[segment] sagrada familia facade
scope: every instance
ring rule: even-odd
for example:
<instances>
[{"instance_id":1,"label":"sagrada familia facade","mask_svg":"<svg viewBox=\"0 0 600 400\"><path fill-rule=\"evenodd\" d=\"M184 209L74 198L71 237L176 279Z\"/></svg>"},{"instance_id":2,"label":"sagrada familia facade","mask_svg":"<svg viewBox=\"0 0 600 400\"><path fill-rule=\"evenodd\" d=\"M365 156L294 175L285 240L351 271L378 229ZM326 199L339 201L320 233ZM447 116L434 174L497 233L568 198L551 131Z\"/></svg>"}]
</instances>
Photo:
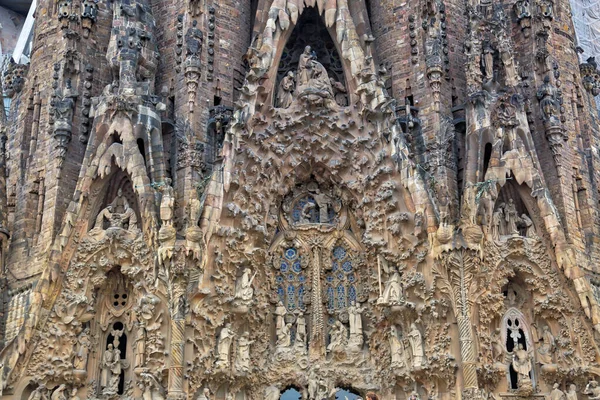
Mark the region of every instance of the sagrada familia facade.
<instances>
[{"instance_id":1,"label":"sagrada familia facade","mask_svg":"<svg viewBox=\"0 0 600 400\"><path fill-rule=\"evenodd\" d=\"M30 64L9 64L2 77L4 94L12 100L8 115L0 114L0 397L4 400L84 400L89 399L200 400L357 399L403 400L600 399L600 130L594 97L600 93L600 71L593 57L581 64L568 0L38 0Z\"/></svg>"}]
</instances>

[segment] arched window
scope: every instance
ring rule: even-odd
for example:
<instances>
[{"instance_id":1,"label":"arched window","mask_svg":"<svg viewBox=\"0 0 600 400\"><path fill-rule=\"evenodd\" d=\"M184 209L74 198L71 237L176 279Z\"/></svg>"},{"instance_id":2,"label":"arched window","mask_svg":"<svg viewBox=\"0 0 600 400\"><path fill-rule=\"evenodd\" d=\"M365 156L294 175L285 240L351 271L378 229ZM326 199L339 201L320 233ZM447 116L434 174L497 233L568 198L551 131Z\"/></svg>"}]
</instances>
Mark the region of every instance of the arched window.
<instances>
[{"instance_id":1,"label":"arched window","mask_svg":"<svg viewBox=\"0 0 600 400\"><path fill-rule=\"evenodd\" d=\"M280 397L280 400L300 400L302 397L300 392L294 387L290 387L283 391Z\"/></svg>"},{"instance_id":2,"label":"arched window","mask_svg":"<svg viewBox=\"0 0 600 400\"><path fill-rule=\"evenodd\" d=\"M360 398L362 397L358 394L358 392L353 389L349 388L341 388L336 391L335 398L337 400L356 400Z\"/></svg>"},{"instance_id":3,"label":"arched window","mask_svg":"<svg viewBox=\"0 0 600 400\"><path fill-rule=\"evenodd\" d=\"M506 350L509 354L518 354L517 351L521 349L527 352L532 351L533 347L529 328L526 320L523 314L515 308L510 308L504 316L502 325L504 342ZM519 377L511 362L509 369L509 384L511 389L519 389ZM513 290L510 286L508 292L508 296L512 296ZM532 372L530 372L530 376L533 380Z\"/></svg>"},{"instance_id":4,"label":"arched window","mask_svg":"<svg viewBox=\"0 0 600 400\"><path fill-rule=\"evenodd\" d=\"M112 364L121 363L122 365L122 360L126 359L127 341L127 336L125 332L123 323L119 322L115 322L112 327L112 329L109 334L106 341L105 352L109 351L113 352ZM118 379L118 385L117 394L123 394L125 381L125 372L123 367L121 367ZM111 372L119 370L115 368ZM117 379L115 376L114 379Z\"/></svg>"},{"instance_id":5,"label":"arched window","mask_svg":"<svg viewBox=\"0 0 600 400\"><path fill-rule=\"evenodd\" d=\"M353 263L351 259L350 254L346 248L342 246L337 246L332 249L331 260L331 269L326 278L327 284L327 306L330 311L344 309L354 302L356 302L357 291L356 287L357 279Z\"/></svg>"},{"instance_id":6,"label":"arched window","mask_svg":"<svg viewBox=\"0 0 600 400\"><path fill-rule=\"evenodd\" d=\"M278 298L286 307L287 311L301 310L305 310L305 305L304 301L306 277L303 268L301 256L296 248L291 247L286 249L280 258L279 269L276 277Z\"/></svg>"}]
</instances>

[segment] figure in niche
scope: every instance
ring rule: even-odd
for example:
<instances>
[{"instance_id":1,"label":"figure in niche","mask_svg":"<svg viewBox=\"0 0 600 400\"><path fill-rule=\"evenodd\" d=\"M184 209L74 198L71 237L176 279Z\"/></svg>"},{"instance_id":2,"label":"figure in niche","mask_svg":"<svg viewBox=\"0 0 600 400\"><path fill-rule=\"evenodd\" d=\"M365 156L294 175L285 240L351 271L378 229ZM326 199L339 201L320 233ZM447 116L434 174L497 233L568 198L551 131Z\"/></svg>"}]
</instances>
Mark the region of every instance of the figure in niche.
<instances>
[{"instance_id":1,"label":"figure in niche","mask_svg":"<svg viewBox=\"0 0 600 400\"><path fill-rule=\"evenodd\" d=\"M230 354L230 348L234 337L234 333L231 329L231 324L227 323L221 331L219 335L217 347L218 353L218 358L216 362L216 368L226 368L229 366Z\"/></svg>"},{"instance_id":2,"label":"figure in niche","mask_svg":"<svg viewBox=\"0 0 600 400\"><path fill-rule=\"evenodd\" d=\"M291 331L292 325L291 323L287 323L282 326L277 332L277 347L280 348L286 348L291 346Z\"/></svg>"},{"instance_id":3,"label":"figure in niche","mask_svg":"<svg viewBox=\"0 0 600 400\"><path fill-rule=\"evenodd\" d=\"M489 42L486 42L485 46L484 44L483 55L481 61L484 73L485 80L488 81L492 80L494 76L494 64L493 60L494 54L494 50L491 46Z\"/></svg>"},{"instance_id":4,"label":"figure in niche","mask_svg":"<svg viewBox=\"0 0 600 400\"><path fill-rule=\"evenodd\" d=\"M296 325L295 346L304 350L306 347L307 332L306 327L306 321L303 312L299 311L297 316Z\"/></svg>"},{"instance_id":5,"label":"figure in niche","mask_svg":"<svg viewBox=\"0 0 600 400\"><path fill-rule=\"evenodd\" d=\"M446 185L441 185L439 193L439 218L440 226L446 226L448 222L449 216L449 209L450 199Z\"/></svg>"},{"instance_id":6,"label":"figure in niche","mask_svg":"<svg viewBox=\"0 0 600 400\"><path fill-rule=\"evenodd\" d=\"M508 37L502 35L499 40L498 47L500 54L500 58L503 63L506 76L506 81L507 85L513 85L517 84L517 72L514 63L514 58L512 52L510 43Z\"/></svg>"},{"instance_id":7,"label":"figure in niche","mask_svg":"<svg viewBox=\"0 0 600 400\"><path fill-rule=\"evenodd\" d=\"M318 214L318 209L316 203L308 201L302 206L300 217L300 223L305 224L311 223L314 220L319 216L315 217L314 214Z\"/></svg>"},{"instance_id":8,"label":"figure in niche","mask_svg":"<svg viewBox=\"0 0 600 400\"><path fill-rule=\"evenodd\" d=\"M121 188L118 189L117 195L109 205L101 211L96 218L94 226L92 230L97 231L104 230L104 224L107 220L110 228L120 228L124 229L126 225L129 231L137 231L137 217L134 210L130 206L123 194Z\"/></svg>"},{"instance_id":9,"label":"figure in niche","mask_svg":"<svg viewBox=\"0 0 600 400\"><path fill-rule=\"evenodd\" d=\"M540 5L540 12L543 17L552 20L553 18L553 2L550 0L543 0L539 3Z\"/></svg>"},{"instance_id":10,"label":"figure in niche","mask_svg":"<svg viewBox=\"0 0 600 400\"><path fill-rule=\"evenodd\" d=\"M316 60L316 54L312 51L310 46L306 46L305 51L301 54L298 65L297 78L297 84L296 91L299 96L305 96L309 102L316 104L322 103L323 99L333 99L333 90L326 70L323 65Z\"/></svg>"},{"instance_id":11,"label":"figure in niche","mask_svg":"<svg viewBox=\"0 0 600 400\"><path fill-rule=\"evenodd\" d=\"M113 361L110 370L111 375L108 386L103 390L102 394L117 394L119 389L119 383L121 376L122 370L121 357L121 351L117 348L113 348Z\"/></svg>"},{"instance_id":12,"label":"figure in niche","mask_svg":"<svg viewBox=\"0 0 600 400\"><path fill-rule=\"evenodd\" d=\"M210 390L206 387L202 389L196 398L196 400L210 400Z\"/></svg>"},{"instance_id":13,"label":"figure in niche","mask_svg":"<svg viewBox=\"0 0 600 400\"><path fill-rule=\"evenodd\" d=\"M582 393L588 395L588 399L591 400L599 400L600 398L600 388L597 381L593 380L591 380L586 386L585 390Z\"/></svg>"},{"instance_id":14,"label":"figure in niche","mask_svg":"<svg viewBox=\"0 0 600 400\"><path fill-rule=\"evenodd\" d=\"M557 100L558 94L557 90L550 82L550 77L546 75L542 84L539 88L536 94L539 101L542 118L545 124L555 125L559 123L558 116L558 104Z\"/></svg>"},{"instance_id":15,"label":"figure in niche","mask_svg":"<svg viewBox=\"0 0 600 400\"><path fill-rule=\"evenodd\" d=\"M512 366L515 371L518 375L517 382L519 387L521 387L528 382L530 382L531 361L531 357L528 351L524 349L522 344L519 342L517 349L513 354Z\"/></svg>"},{"instance_id":16,"label":"figure in niche","mask_svg":"<svg viewBox=\"0 0 600 400\"><path fill-rule=\"evenodd\" d=\"M493 214L492 219L492 238L497 241L501 238L499 237L504 234L504 227L503 223L504 215L504 210L505 204L501 203Z\"/></svg>"},{"instance_id":17,"label":"figure in niche","mask_svg":"<svg viewBox=\"0 0 600 400\"><path fill-rule=\"evenodd\" d=\"M65 384L61 384L57 389L55 389L51 396L51 400L67 400L65 393L64 393L66 389L66 385Z\"/></svg>"},{"instance_id":18,"label":"figure in niche","mask_svg":"<svg viewBox=\"0 0 600 400\"><path fill-rule=\"evenodd\" d=\"M556 383L553 385L553 389L550 394L549 399L552 400L565 400L566 397L564 392L559 389L559 385L560 384Z\"/></svg>"},{"instance_id":19,"label":"figure in niche","mask_svg":"<svg viewBox=\"0 0 600 400\"><path fill-rule=\"evenodd\" d=\"M378 300L378 304L395 305L400 305L404 304L404 297L403 293L401 280L401 276L399 272L396 268L392 268L392 272L391 275L385 283L385 287L382 296Z\"/></svg>"},{"instance_id":20,"label":"figure in niche","mask_svg":"<svg viewBox=\"0 0 600 400\"><path fill-rule=\"evenodd\" d=\"M572 385L569 385L569 389L567 393L566 394L566 400L578 400L578 398L576 390L576 386L574 384L570 384Z\"/></svg>"},{"instance_id":21,"label":"figure in niche","mask_svg":"<svg viewBox=\"0 0 600 400\"><path fill-rule=\"evenodd\" d=\"M79 371L86 371L89 351L91 344L89 333L89 329L85 328L80 334L77 339L77 346L74 360L73 362L74 370Z\"/></svg>"},{"instance_id":22,"label":"figure in niche","mask_svg":"<svg viewBox=\"0 0 600 400\"><path fill-rule=\"evenodd\" d=\"M81 400L79 396L78 395L78 388L74 387L71 392L71 394L69 400Z\"/></svg>"},{"instance_id":23,"label":"figure in niche","mask_svg":"<svg viewBox=\"0 0 600 400\"><path fill-rule=\"evenodd\" d=\"M200 0L188 0L188 9L187 7L188 12L192 18L198 17L198 16L202 15L202 1Z\"/></svg>"},{"instance_id":24,"label":"figure in niche","mask_svg":"<svg viewBox=\"0 0 600 400\"><path fill-rule=\"evenodd\" d=\"M102 359L102 364L101 379L100 384L103 389L108 387L112 377L111 372L112 367L114 359L114 350L112 344L108 344L107 348L104 352Z\"/></svg>"},{"instance_id":25,"label":"figure in niche","mask_svg":"<svg viewBox=\"0 0 600 400\"><path fill-rule=\"evenodd\" d=\"M541 364L553 364L553 356L555 348L555 339L550 330L548 326L544 326L542 330L542 335L541 339L542 343L539 345L538 352L538 358Z\"/></svg>"},{"instance_id":26,"label":"figure in niche","mask_svg":"<svg viewBox=\"0 0 600 400\"><path fill-rule=\"evenodd\" d=\"M28 399L29 400L48 400L47 391L45 384L41 383L40 383L38 387L32 392Z\"/></svg>"},{"instance_id":27,"label":"figure in niche","mask_svg":"<svg viewBox=\"0 0 600 400\"><path fill-rule=\"evenodd\" d=\"M364 308L361 308L354 300L348 308L350 330L349 347L354 350L360 350L363 344L362 312L364 312Z\"/></svg>"},{"instance_id":28,"label":"figure in niche","mask_svg":"<svg viewBox=\"0 0 600 400\"><path fill-rule=\"evenodd\" d=\"M140 303L135 309L137 321L137 333L135 341L135 365L137 368L144 366L145 362L146 345L148 333L148 326L155 313L156 304L159 302L158 298L154 296L145 296L140 299Z\"/></svg>"},{"instance_id":29,"label":"figure in niche","mask_svg":"<svg viewBox=\"0 0 600 400\"><path fill-rule=\"evenodd\" d=\"M505 211L506 231L507 235L518 235L519 232L517 228L517 224L519 217L513 199L509 199L509 201L506 205Z\"/></svg>"},{"instance_id":30,"label":"figure in niche","mask_svg":"<svg viewBox=\"0 0 600 400\"><path fill-rule=\"evenodd\" d=\"M348 344L348 332L346 328L338 319L333 325L330 330L330 342L327 347L327 351L334 352L340 352L345 350Z\"/></svg>"},{"instance_id":31,"label":"figure in niche","mask_svg":"<svg viewBox=\"0 0 600 400\"><path fill-rule=\"evenodd\" d=\"M279 301L277 306L275 310L276 320L276 325L277 335L279 338L279 331L284 328L285 322L285 316L287 312L286 308L283 303L282 301Z\"/></svg>"},{"instance_id":32,"label":"figure in niche","mask_svg":"<svg viewBox=\"0 0 600 400\"><path fill-rule=\"evenodd\" d=\"M491 349L493 362L503 363L505 358L504 347L501 341L500 330L498 327L492 334L490 339L491 341Z\"/></svg>"},{"instance_id":33,"label":"figure in niche","mask_svg":"<svg viewBox=\"0 0 600 400\"><path fill-rule=\"evenodd\" d=\"M203 34L201 30L197 28L197 22L195 19L192 23L192 27L190 27L186 33L185 37L186 45L186 53L188 57L199 58L202 50Z\"/></svg>"},{"instance_id":34,"label":"figure in niche","mask_svg":"<svg viewBox=\"0 0 600 400\"><path fill-rule=\"evenodd\" d=\"M282 108L289 108L293 101L293 93L295 89L295 77L293 71L288 71L288 72L281 81L279 85L277 96L277 107Z\"/></svg>"},{"instance_id":35,"label":"figure in niche","mask_svg":"<svg viewBox=\"0 0 600 400\"><path fill-rule=\"evenodd\" d=\"M412 323L410 333L409 331L408 338L411 346L412 354L412 365L414 369L420 369L424 364L424 358L425 360L423 344L422 335L415 323Z\"/></svg>"},{"instance_id":36,"label":"figure in niche","mask_svg":"<svg viewBox=\"0 0 600 400\"><path fill-rule=\"evenodd\" d=\"M526 214L522 214L521 217L521 221L524 227L524 236L530 238L534 237L536 236L535 232L535 228L533 226L533 222Z\"/></svg>"},{"instance_id":37,"label":"figure in niche","mask_svg":"<svg viewBox=\"0 0 600 400\"><path fill-rule=\"evenodd\" d=\"M143 378L143 400L165 400L164 389L153 374L149 373L141 373L141 377Z\"/></svg>"},{"instance_id":38,"label":"figure in niche","mask_svg":"<svg viewBox=\"0 0 600 400\"><path fill-rule=\"evenodd\" d=\"M330 78L330 82L333 88L334 93L334 97L337 104L342 107L346 107L348 105L347 92L347 91L343 84L333 78Z\"/></svg>"},{"instance_id":39,"label":"figure in niche","mask_svg":"<svg viewBox=\"0 0 600 400\"><path fill-rule=\"evenodd\" d=\"M391 365L395 368L402 368L406 367L405 360L404 346L399 335L396 327L392 325L388 334L389 343L390 345L391 361Z\"/></svg>"},{"instance_id":40,"label":"figure in niche","mask_svg":"<svg viewBox=\"0 0 600 400\"><path fill-rule=\"evenodd\" d=\"M244 268L242 275L236 280L234 299L238 300L245 304L250 303L252 299L254 291L252 287L252 283L256 275L256 271L252 277L250 275L251 271L250 268Z\"/></svg>"},{"instance_id":41,"label":"figure in niche","mask_svg":"<svg viewBox=\"0 0 600 400\"><path fill-rule=\"evenodd\" d=\"M171 178L165 178L165 184L160 186L160 191L162 192L162 196L160 208L160 216L163 226L172 226L174 201L175 201L173 189L171 185Z\"/></svg>"},{"instance_id":42,"label":"figure in niche","mask_svg":"<svg viewBox=\"0 0 600 400\"><path fill-rule=\"evenodd\" d=\"M237 353L235 361L235 368L237 372L244 373L248 372L250 368L250 345L255 342L249 339L249 332L245 331L238 340L237 347Z\"/></svg>"}]
</instances>

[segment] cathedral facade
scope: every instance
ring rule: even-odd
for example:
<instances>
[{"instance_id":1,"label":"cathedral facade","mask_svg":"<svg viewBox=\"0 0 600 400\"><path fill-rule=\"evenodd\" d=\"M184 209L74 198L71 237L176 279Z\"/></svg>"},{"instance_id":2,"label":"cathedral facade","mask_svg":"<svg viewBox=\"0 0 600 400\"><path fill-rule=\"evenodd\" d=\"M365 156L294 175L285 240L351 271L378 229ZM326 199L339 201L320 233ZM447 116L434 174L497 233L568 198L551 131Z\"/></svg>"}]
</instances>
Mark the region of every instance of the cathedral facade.
<instances>
[{"instance_id":1,"label":"cathedral facade","mask_svg":"<svg viewBox=\"0 0 600 400\"><path fill-rule=\"evenodd\" d=\"M164 399L179 400L309 400L366 398L372 400L600 399L600 130L594 97L600 93L600 72L593 56L581 63L568 0L37 0L30 64L8 63L2 77L4 95L12 101L7 115L0 114L0 397L4 400Z\"/></svg>"}]
</instances>

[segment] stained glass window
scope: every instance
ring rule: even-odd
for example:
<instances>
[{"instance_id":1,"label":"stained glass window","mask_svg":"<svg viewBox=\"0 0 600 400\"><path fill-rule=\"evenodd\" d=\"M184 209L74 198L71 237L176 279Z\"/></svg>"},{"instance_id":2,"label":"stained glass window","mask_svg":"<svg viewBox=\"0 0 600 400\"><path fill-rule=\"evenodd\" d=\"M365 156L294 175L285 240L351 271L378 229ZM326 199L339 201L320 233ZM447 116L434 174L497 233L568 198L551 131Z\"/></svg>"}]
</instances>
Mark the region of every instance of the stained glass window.
<instances>
[{"instance_id":1,"label":"stained glass window","mask_svg":"<svg viewBox=\"0 0 600 400\"><path fill-rule=\"evenodd\" d=\"M325 277L327 288L326 292L328 309L332 310L337 309L343 309L349 306L351 303L356 301L357 291L356 287L357 279L349 252L342 246L337 246L332 249L332 266L330 271Z\"/></svg>"},{"instance_id":2,"label":"stained glass window","mask_svg":"<svg viewBox=\"0 0 600 400\"><path fill-rule=\"evenodd\" d=\"M287 248L280 258L279 269L276 278L278 299L283 302L288 311L293 311L298 309L305 310L304 300L306 277L301 264L301 257L296 248Z\"/></svg>"}]
</instances>

